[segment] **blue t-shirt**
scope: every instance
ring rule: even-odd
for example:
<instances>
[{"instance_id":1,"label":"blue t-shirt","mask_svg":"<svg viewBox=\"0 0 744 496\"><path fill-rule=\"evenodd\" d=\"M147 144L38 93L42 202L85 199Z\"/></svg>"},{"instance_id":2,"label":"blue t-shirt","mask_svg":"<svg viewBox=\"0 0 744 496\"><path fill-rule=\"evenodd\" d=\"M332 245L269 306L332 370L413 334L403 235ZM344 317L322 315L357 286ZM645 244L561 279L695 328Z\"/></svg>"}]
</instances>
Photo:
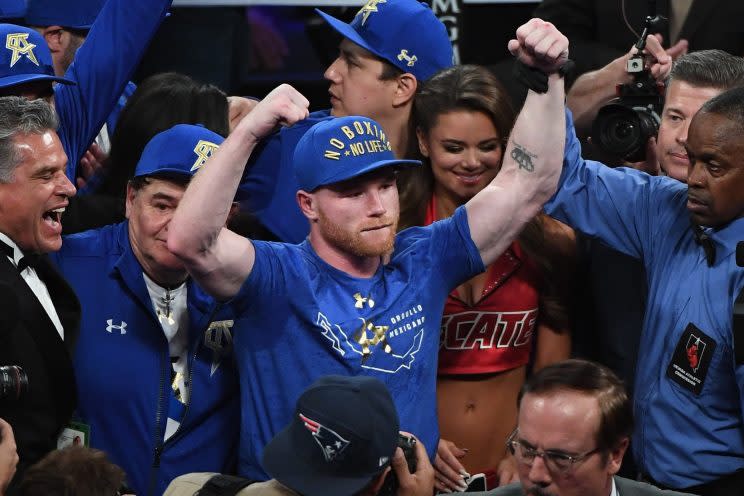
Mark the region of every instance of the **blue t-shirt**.
<instances>
[{"instance_id":1,"label":"blue t-shirt","mask_svg":"<svg viewBox=\"0 0 744 496\"><path fill-rule=\"evenodd\" d=\"M423 442L431 456L435 453L439 437L436 410L436 375L440 325L445 299L452 288L485 269L479 253L471 238L465 209L461 206L452 217L427 226L408 229L397 235L393 257L370 278L356 278L332 267L319 258L307 240L299 245L254 241L256 254L254 268L237 297L246 306L238 318L248 320L239 326L250 331L235 334L234 341L241 382L242 414L239 465L239 475L256 479L267 479L260 462L263 449L273 436L289 422L299 395L316 379L327 374L366 375L378 378L388 386L397 408L401 429L413 433Z\"/></svg>"}]
</instances>

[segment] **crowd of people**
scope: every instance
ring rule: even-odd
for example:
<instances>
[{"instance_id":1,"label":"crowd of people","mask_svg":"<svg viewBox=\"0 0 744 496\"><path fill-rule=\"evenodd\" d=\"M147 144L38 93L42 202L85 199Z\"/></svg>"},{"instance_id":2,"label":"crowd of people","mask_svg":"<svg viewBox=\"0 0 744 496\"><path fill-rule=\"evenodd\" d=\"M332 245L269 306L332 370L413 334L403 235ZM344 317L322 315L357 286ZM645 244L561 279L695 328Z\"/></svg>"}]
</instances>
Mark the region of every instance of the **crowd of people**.
<instances>
[{"instance_id":1,"label":"crowd of people","mask_svg":"<svg viewBox=\"0 0 744 496\"><path fill-rule=\"evenodd\" d=\"M535 17L516 29L508 47L514 58L514 78L528 93L518 107L495 75L482 66L455 65L448 31L427 5L414 0L368 0L348 23L318 10L322 20L341 37L337 58L326 68L331 108L312 112L307 98L286 83L257 99L231 95L179 73L160 73L135 85L129 80L167 12L171 0L0 0L0 202L0 297L0 495L378 495L421 496L457 492L497 495L738 495L744 483L744 331L734 318L744 291L744 35L715 47L717 38L692 37L705 10L700 0L666 2L670 25L623 45L624 53L589 50L606 42L566 19L598 26L596 7L545 0ZM660 105L625 104L631 115L654 123L648 131L633 120L612 122L616 139L636 136L640 151L607 164L586 158L580 139L592 138L599 109L643 75Z\"/></svg>"}]
</instances>

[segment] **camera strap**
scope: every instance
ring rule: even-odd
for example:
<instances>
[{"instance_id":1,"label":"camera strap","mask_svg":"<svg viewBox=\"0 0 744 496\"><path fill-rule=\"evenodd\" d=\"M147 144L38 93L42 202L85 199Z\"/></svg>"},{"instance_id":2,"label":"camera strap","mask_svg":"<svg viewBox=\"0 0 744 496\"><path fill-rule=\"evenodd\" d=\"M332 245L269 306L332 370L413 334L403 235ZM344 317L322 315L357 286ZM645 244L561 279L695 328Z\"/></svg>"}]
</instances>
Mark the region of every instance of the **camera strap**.
<instances>
[{"instance_id":1,"label":"camera strap","mask_svg":"<svg viewBox=\"0 0 744 496\"><path fill-rule=\"evenodd\" d=\"M253 480L230 475L218 474L209 479L198 492L198 496L233 496L237 495L239 491L255 482Z\"/></svg>"}]
</instances>

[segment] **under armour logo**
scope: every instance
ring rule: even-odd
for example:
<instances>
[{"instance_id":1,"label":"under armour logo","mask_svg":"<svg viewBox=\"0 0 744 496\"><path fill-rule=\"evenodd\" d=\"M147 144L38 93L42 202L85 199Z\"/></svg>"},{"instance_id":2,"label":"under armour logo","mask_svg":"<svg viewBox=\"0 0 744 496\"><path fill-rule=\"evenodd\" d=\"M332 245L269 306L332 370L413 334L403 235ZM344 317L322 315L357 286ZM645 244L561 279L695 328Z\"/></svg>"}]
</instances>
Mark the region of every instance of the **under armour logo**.
<instances>
[{"instance_id":1,"label":"under armour logo","mask_svg":"<svg viewBox=\"0 0 744 496\"><path fill-rule=\"evenodd\" d=\"M386 334L389 329L389 326L377 326L368 321L363 321L362 325L358 331L354 334L354 339L362 348L362 361L363 363L371 356L372 352L370 348L379 344L383 344L383 351L386 353L391 354L393 350L387 341ZM372 333L370 338L367 333L368 331Z\"/></svg>"},{"instance_id":2,"label":"under armour logo","mask_svg":"<svg viewBox=\"0 0 744 496\"><path fill-rule=\"evenodd\" d=\"M198 169L203 166L212 155L220 146L216 144L205 140L200 140L194 148L194 152L198 157L192 166L190 170L192 172Z\"/></svg>"},{"instance_id":3,"label":"under armour logo","mask_svg":"<svg viewBox=\"0 0 744 496\"><path fill-rule=\"evenodd\" d=\"M29 33L14 33L12 34L8 34L6 38L6 48L13 51L10 63L10 67L13 67L21 57L21 55L25 55L31 62L38 66L40 65L33 51L36 45L28 42Z\"/></svg>"},{"instance_id":4,"label":"under armour logo","mask_svg":"<svg viewBox=\"0 0 744 496\"><path fill-rule=\"evenodd\" d=\"M375 304L374 300L371 297L367 298L362 297L360 293L356 293L352 296L355 300L355 308L359 309L363 308L365 303L368 303L369 308L373 308Z\"/></svg>"},{"instance_id":5,"label":"under armour logo","mask_svg":"<svg viewBox=\"0 0 744 496\"><path fill-rule=\"evenodd\" d=\"M108 319L107 322L106 332L112 333L114 329L118 330L122 336L123 335L126 334L126 330L127 324L125 321L121 321L121 324L117 325L113 325L113 319Z\"/></svg>"},{"instance_id":6,"label":"under armour logo","mask_svg":"<svg viewBox=\"0 0 744 496\"><path fill-rule=\"evenodd\" d=\"M402 49L400 53L397 56L398 60L402 61L405 60L407 61L407 66L410 67L414 66L414 65L417 60L417 56L413 55L409 56L407 51L406 49Z\"/></svg>"},{"instance_id":7,"label":"under armour logo","mask_svg":"<svg viewBox=\"0 0 744 496\"><path fill-rule=\"evenodd\" d=\"M230 329L234 326L234 320L225 320L221 321L213 321L205 332L204 341L205 346L213 351L213 358L211 366L210 377L214 374L218 368L221 362L221 358L229 352L232 348L232 338Z\"/></svg>"},{"instance_id":8,"label":"under armour logo","mask_svg":"<svg viewBox=\"0 0 744 496\"><path fill-rule=\"evenodd\" d=\"M357 16L360 14L362 15L362 19L361 24L363 27L370 14L374 12L378 12L378 7L377 9L378 4L382 3L386 3L386 0L368 0L366 4L358 11Z\"/></svg>"}]
</instances>

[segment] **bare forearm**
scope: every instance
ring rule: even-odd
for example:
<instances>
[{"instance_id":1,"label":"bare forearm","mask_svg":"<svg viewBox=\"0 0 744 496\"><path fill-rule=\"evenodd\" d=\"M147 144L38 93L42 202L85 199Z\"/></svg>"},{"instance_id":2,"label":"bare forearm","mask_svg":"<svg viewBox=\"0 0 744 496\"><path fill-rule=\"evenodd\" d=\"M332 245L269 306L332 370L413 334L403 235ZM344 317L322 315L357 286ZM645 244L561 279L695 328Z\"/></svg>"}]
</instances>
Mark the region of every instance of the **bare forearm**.
<instances>
[{"instance_id":1,"label":"bare forearm","mask_svg":"<svg viewBox=\"0 0 744 496\"><path fill-rule=\"evenodd\" d=\"M495 260L518 234L526 223L536 215L555 190L559 179L565 141L564 80L555 74L550 76L548 93L540 94L530 91L524 106L517 119L510 138L501 171L487 187L469 202L467 208L472 238L480 250L484 263L488 264Z\"/></svg>"},{"instance_id":2,"label":"bare forearm","mask_svg":"<svg viewBox=\"0 0 744 496\"><path fill-rule=\"evenodd\" d=\"M617 84L629 83L631 78L625 69L629 57L627 54L616 59L606 66L598 70L584 74L577 79L567 94L567 105L573 113L574 123L578 133L584 135L588 134L599 109L615 97Z\"/></svg>"},{"instance_id":3,"label":"bare forearm","mask_svg":"<svg viewBox=\"0 0 744 496\"><path fill-rule=\"evenodd\" d=\"M181 257L190 258L211 248L225 224L236 191L243 173L245 165L257 141L244 127L239 125L220 147L215 154L194 177L181 200L171 223L169 239L169 247Z\"/></svg>"}]
</instances>

